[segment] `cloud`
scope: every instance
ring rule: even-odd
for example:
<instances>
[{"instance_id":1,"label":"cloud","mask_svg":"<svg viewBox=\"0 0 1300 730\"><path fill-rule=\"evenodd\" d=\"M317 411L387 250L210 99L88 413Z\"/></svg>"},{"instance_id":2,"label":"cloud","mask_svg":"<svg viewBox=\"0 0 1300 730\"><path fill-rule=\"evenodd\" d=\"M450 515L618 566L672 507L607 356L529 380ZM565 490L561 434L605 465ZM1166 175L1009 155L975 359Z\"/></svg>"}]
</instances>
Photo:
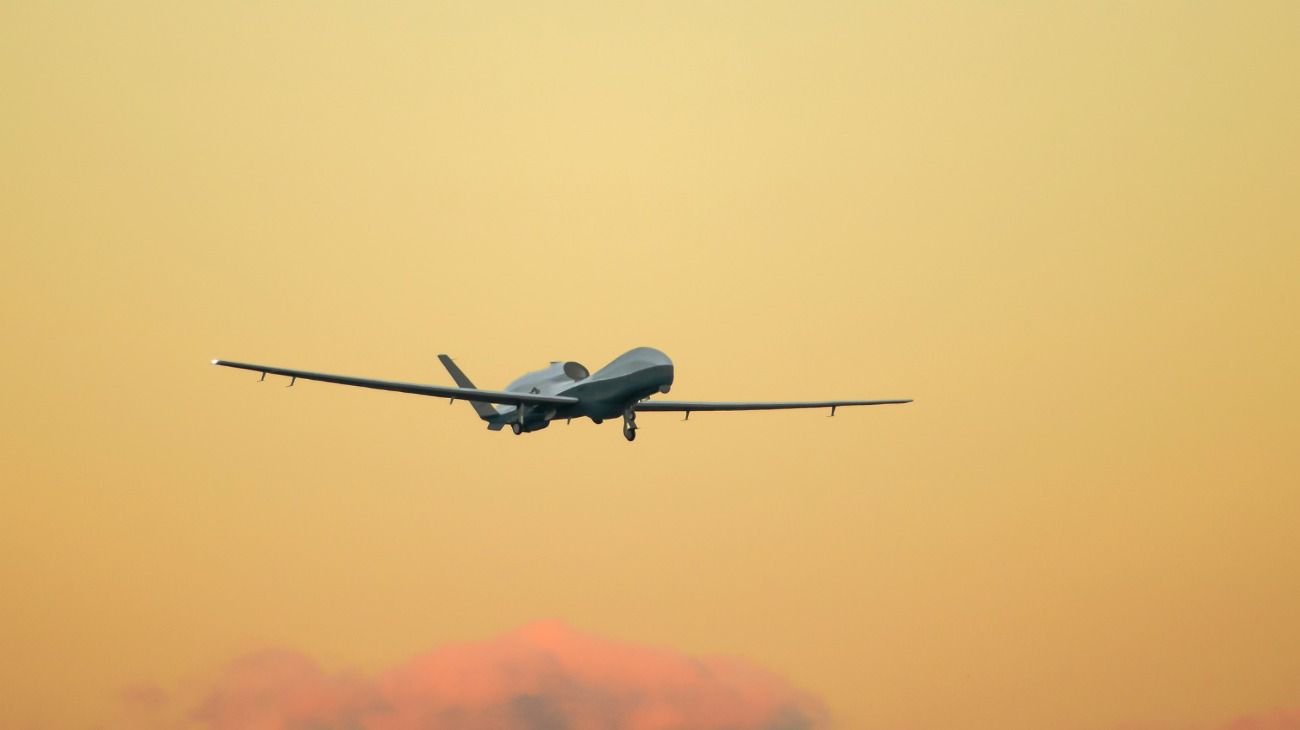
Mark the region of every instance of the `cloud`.
<instances>
[{"instance_id":1,"label":"cloud","mask_svg":"<svg viewBox=\"0 0 1300 730\"><path fill-rule=\"evenodd\" d=\"M829 724L822 702L766 670L740 660L720 657L695 658L669 649L623 643L580 632L556 622L538 622L489 640L443 645L375 675L326 671L307 654L279 649L256 652L237 659L188 696L202 698L191 704L154 685L137 685L119 693L127 715L120 727L201 730L823 730ZM1203 730L1300 730L1300 706L1241 716L1229 721L1195 725Z\"/></svg>"},{"instance_id":2,"label":"cloud","mask_svg":"<svg viewBox=\"0 0 1300 730\"><path fill-rule=\"evenodd\" d=\"M812 730L826 726L822 704L769 672L737 659L693 658L671 650L620 643L573 630L561 623L533 623L492 640L443 646L372 677L324 672L311 658L291 651L266 651L244 657L227 666L191 717L199 726L213 730L679 730L712 728L732 730Z\"/></svg>"}]
</instances>

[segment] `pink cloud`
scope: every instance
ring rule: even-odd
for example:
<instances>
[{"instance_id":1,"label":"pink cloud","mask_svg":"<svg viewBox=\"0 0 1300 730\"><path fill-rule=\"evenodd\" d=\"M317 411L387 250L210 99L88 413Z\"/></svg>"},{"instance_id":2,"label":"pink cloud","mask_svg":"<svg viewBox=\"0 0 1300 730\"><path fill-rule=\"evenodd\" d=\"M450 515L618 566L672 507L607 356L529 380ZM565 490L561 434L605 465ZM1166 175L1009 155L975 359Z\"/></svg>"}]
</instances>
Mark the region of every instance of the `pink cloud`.
<instances>
[{"instance_id":1,"label":"pink cloud","mask_svg":"<svg viewBox=\"0 0 1300 730\"><path fill-rule=\"evenodd\" d=\"M133 711L121 727L223 730L816 730L827 727L827 715L821 703L774 674L741 660L718 657L696 658L668 649L618 642L574 630L560 623L537 622L489 640L444 645L375 675L325 672L311 657L288 650L266 650L233 661L200 690L197 708L178 718L189 704L150 684L122 691L122 704ZM1239 717L1228 722L1196 726L1205 730L1300 730L1300 706Z\"/></svg>"},{"instance_id":2,"label":"pink cloud","mask_svg":"<svg viewBox=\"0 0 1300 730\"><path fill-rule=\"evenodd\" d=\"M689 657L670 650L621 643L582 633L557 623L536 623L487 641L446 645L373 677L326 673L310 658L288 651L267 651L242 658L227 667L192 718L202 726L216 730L460 730L680 730L690 728L726 728L732 730L807 730L825 726L825 713L820 703L771 673L737 659Z\"/></svg>"}]
</instances>

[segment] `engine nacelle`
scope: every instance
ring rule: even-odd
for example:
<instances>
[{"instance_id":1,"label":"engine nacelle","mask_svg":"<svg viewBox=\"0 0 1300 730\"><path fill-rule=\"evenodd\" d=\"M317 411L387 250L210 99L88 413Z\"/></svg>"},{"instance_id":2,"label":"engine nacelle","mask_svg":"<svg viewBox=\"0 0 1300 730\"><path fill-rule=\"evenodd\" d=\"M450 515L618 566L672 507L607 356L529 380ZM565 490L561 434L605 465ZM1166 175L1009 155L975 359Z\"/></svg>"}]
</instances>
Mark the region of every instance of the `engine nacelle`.
<instances>
[{"instance_id":1,"label":"engine nacelle","mask_svg":"<svg viewBox=\"0 0 1300 730\"><path fill-rule=\"evenodd\" d=\"M507 391L534 393L553 393L568 386L573 383L588 378L590 374L586 367L579 363L571 361L552 361L547 367L528 373L512 382L506 387Z\"/></svg>"},{"instance_id":2,"label":"engine nacelle","mask_svg":"<svg viewBox=\"0 0 1300 730\"><path fill-rule=\"evenodd\" d=\"M581 364L575 361L563 362L562 368L565 375L575 381L586 379L590 376L589 370Z\"/></svg>"}]
</instances>

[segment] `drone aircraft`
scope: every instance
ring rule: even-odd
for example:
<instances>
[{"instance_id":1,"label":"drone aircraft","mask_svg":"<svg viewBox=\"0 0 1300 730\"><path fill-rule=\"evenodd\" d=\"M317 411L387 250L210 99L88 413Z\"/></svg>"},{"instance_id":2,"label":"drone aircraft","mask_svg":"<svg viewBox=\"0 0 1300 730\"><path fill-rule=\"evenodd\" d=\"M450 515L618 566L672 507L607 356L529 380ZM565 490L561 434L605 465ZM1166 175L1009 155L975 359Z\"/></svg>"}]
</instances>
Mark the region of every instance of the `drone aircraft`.
<instances>
[{"instance_id":1,"label":"drone aircraft","mask_svg":"<svg viewBox=\"0 0 1300 730\"><path fill-rule=\"evenodd\" d=\"M636 439L636 415L640 412L683 412L687 420L692 411L737 411L812 408L829 408L832 416L838 407L911 403L911 399L741 402L648 400L655 393L668 394L674 378L674 365L668 356L653 347L639 347L624 353L594 373L575 361L556 361L547 367L521 376L502 390L478 389L447 354L438 355L457 387L429 385L363 378L212 359L214 365L260 372L263 381L268 373L291 378L289 386L302 379L468 401L490 430L497 431L508 425L515 435L545 429L553 420L585 417L600 425L603 420L622 416L624 437L629 441Z\"/></svg>"}]
</instances>

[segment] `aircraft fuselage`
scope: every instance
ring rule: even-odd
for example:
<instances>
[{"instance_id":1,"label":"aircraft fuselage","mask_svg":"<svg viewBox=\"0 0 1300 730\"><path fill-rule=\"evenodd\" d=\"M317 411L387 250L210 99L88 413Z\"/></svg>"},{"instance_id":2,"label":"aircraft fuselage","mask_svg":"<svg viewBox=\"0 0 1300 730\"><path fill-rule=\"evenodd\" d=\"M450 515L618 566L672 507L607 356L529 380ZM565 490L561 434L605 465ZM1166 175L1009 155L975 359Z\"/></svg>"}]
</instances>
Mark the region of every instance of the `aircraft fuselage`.
<instances>
[{"instance_id":1,"label":"aircraft fuselage","mask_svg":"<svg viewBox=\"0 0 1300 730\"><path fill-rule=\"evenodd\" d=\"M506 387L505 391L578 398L578 403L556 406L524 405L522 415L516 406L499 407L497 415L483 417L491 424L509 425L520 424L520 431L527 432L546 428L552 420L586 417L598 423L607 418L627 417L637 402L655 393L668 393L673 382L674 370L672 360L663 352L651 347L638 347L623 354L592 374L577 362L555 362L543 369L525 374Z\"/></svg>"}]
</instances>

